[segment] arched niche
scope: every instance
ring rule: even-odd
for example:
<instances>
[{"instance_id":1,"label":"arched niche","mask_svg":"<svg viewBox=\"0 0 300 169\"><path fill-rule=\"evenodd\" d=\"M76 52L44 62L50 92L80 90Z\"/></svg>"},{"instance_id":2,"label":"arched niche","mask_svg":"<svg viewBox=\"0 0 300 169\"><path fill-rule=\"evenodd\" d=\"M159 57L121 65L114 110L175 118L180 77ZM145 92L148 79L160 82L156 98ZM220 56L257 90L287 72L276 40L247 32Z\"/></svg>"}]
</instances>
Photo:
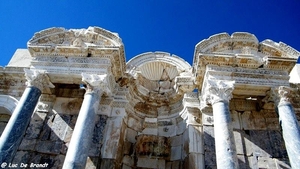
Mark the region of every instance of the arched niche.
<instances>
[{"instance_id":1,"label":"arched niche","mask_svg":"<svg viewBox=\"0 0 300 169\"><path fill-rule=\"evenodd\" d=\"M9 119L18 103L18 100L8 95L0 95L0 135L1 135L5 128L7 123L8 123Z\"/></svg>"}]
</instances>

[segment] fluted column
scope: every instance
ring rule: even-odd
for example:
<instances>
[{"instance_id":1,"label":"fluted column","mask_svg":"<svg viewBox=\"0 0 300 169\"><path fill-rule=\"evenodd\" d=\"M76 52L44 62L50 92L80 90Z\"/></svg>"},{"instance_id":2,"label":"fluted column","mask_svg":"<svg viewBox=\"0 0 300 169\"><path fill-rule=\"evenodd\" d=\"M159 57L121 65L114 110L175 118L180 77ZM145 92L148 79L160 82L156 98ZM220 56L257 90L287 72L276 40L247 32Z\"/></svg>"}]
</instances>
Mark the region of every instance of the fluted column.
<instances>
[{"instance_id":1,"label":"fluted column","mask_svg":"<svg viewBox=\"0 0 300 169\"><path fill-rule=\"evenodd\" d=\"M83 102L78 116L72 136L68 149L63 167L65 169L80 169L85 168L88 155L88 152L92 137L95 123L95 116L98 109L99 103L103 92L107 90L106 82L107 80L106 75L89 75L82 73L82 81L86 83L87 87Z\"/></svg>"},{"instance_id":2,"label":"fluted column","mask_svg":"<svg viewBox=\"0 0 300 169\"><path fill-rule=\"evenodd\" d=\"M282 130L283 137L291 166L292 168L296 169L300 168L300 129L298 121L295 115L295 114L291 101L295 93L294 92L295 90L289 87L282 86L278 88L278 94L280 98L280 99L277 106L278 110L279 118Z\"/></svg>"},{"instance_id":3,"label":"fluted column","mask_svg":"<svg viewBox=\"0 0 300 169\"><path fill-rule=\"evenodd\" d=\"M207 80L206 90L205 92L207 96L206 100L211 104L213 108L214 124L214 131L216 151L217 164L217 168L222 169L235 169L239 168L238 163L236 150L232 126L229 108L229 100L231 99L234 86L234 81L227 81Z\"/></svg>"},{"instance_id":4,"label":"fluted column","mask_svg":"<svg viewBox=\"0 0 300 169\"><path fill-rule=\"evenodd\" d=\"M11 162L22 140L25 133L30 120L39 98L42 92L50 92L49 87L54 87L50 81L47 75L40 71L36 71L25 69L25 74L27 81L27 86L20 100L4 130L1 136L0 141L0 165L4 162L8 163Z\"/></svg>"}]
</instances>

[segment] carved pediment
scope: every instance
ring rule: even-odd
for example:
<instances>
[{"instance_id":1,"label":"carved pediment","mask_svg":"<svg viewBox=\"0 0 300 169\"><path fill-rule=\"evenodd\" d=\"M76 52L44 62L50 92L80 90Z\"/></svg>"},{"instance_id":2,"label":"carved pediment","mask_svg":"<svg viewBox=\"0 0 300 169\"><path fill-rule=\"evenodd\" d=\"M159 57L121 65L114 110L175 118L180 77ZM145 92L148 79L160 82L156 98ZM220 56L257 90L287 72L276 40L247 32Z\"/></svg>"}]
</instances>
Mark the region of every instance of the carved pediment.
<instances>
[{"instance_id":1,"label":"carved pediment","mask_svg":"<svg viewBox=\"0 0 300 169\"><path fill-rule=\"evenodd\" d=\"M34 36L28 41L27 45L30 52L32 56L49 54L58 55L63 55L67 52L72 53L73 50L76 53L91 53L92 50L98 48L110 48L119 47L123 45L118 35L98 27L90 27L87 29L69 29L69 30L62 28L51 28L43 30L34 34Z\"/></svg>"},{"instance_id":2,"label":"carved pediment","mask_svg":"<svg viewBox=\"0 0 300 169\"><path fill-rule=\"evenodd\" d=\"M72 83L80 78L80 73L82 72L96 74L106 73L111 71L115 78L118 79L122 76L125 70L125 64L124 47L120 37L117 34L98 27L90 27L86 29L76 29L52 28L46 29L36 33L34 35L27 43L28 49L32 57L34 57L31 62L31 66L37 69L45 70L46 72L50 72L59 76L63 74L63 79L66 74L72 74L74 77L67 76L68 81Z\"/></svg>"}]
</instances>

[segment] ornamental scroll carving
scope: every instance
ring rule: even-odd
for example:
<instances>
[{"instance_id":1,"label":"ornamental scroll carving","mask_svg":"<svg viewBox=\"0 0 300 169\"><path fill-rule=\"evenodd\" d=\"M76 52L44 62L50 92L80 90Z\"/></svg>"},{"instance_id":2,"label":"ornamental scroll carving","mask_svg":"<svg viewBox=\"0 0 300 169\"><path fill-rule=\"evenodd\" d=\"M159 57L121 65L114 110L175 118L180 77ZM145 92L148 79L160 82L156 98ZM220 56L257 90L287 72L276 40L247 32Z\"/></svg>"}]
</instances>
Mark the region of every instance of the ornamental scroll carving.
<instances>
[{"instance_id":1,"label":"ornamental scroll carving","mask_svg":"<svg viewBox=\"0 0 300 169\"><path fill-rule=\"evenodd\" d=\"M103 94L99 92L103 92L107 94L107 95L111 95L112 87L111 80L109 79L109 75L105 74L106 75L102 75L92 74L82 73L82 80L87 86L87 92L91 92L93 91L99 93L101 95Z\"/></svg>"},{"instance_id":2,"label":"ornamental scroll carving","mask_svg":"<svg viewBox=\"0 0 300 169\"><path fill-rule=\"evenodd\" d=\"M214 103L221 102L229 102L229 101L232 97L232 92L234 88L234 81L230 81L212 80L207 80L207 81L204 98L205 98L205 101L213 105Z\"/></svg>"},{"instance_id":3,"label":"ornamental scroll carving","mask_svg":"<svg viewBox=\"0 0 300 169\"><path fill-rule=\"evenodd\" d=\"M294 88L285 86L282 86L278 87L278 95L280 99L278 105L289 103L293 103L293 99L297 96L297 90Z\"/></svg>"},{"instance_id":4,"label":"ornamental scroll carving","mask_svg":"<svg viewBox=\"0 0 300 169\"><path fill-rule=\"evenodd\" d=\"M43 93L47 94L51 94L50 88L54 88L55 86L51 83L49 78L45 72L40 70L33 70L24 68L26 69L24 69L26 80L27 80L26 85L29 86L34 86L40 89L42 92Z\"/></svg>"},{"instance_id":5,"label":"ornamental scroll carving","mask_svg":"<svg viewBox=\"0 0 300 169\"><path fill-rule=\"evenodd\" d=\"M299 95L297 93L297 89L292 87L284 86L280 86L277 88L273 88L269 91L267 91L266 96L266 97L261 101L266 103L273 102L275 103L275 105L287 104L292 103L296 103L297 105L297 102L294 102L295 98L299 97Z\"/></svg>"}]
</instances>

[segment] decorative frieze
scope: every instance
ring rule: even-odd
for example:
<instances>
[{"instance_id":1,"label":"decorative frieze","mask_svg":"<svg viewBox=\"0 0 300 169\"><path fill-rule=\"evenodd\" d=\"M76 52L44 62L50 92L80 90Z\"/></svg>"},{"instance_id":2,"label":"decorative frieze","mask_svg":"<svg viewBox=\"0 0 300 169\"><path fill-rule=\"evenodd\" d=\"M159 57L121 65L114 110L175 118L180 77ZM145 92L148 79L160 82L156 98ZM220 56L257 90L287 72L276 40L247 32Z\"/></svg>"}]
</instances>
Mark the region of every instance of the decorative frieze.
<instances>
[{"instance_id":1,"label":"decorative frieze","mask_svg":"<svg viewBox=\"0 0 300 169\"><path fill-rule=\"evenodd\" d=\"M190 93L185 93L184 96L183 102L184 106L193 107L198 107L200 106L200 102L199 97L197 92L188 92Z\"/></svg>"},{"instance_id":2,"label":"decorative frieze","mask_svg":"<svg viewBox=\"0 0 300 169\"><path fill-rule=\"evenodd\" d=\"M79 74L83 72L99 74L111 71L117 80L123 75L125 68L124 47L122 42L118 35L98 27L90 27L87 29L73 29L67 30L63 28L53 28L47 29L36 34L29 40L27 45L30 53L34 58L31 64L34 68L44 70L48 73L49 72L59 74ZM69 68L64 72L60 71L60 67ZM77 68L81 71L76 71ZM102 71L98 71L102 69Z\"/></svg>"},{"instance_id":3,"label":"decorative frieze","mask_svg":"<svg viewBox=\"0 0 300 169\"><path fill-rule=\"evenodd\" d=\"M276 86L285 85L285 86L289 84L288 82L289 78L288 76L288 72L284 71L271 70L265 69L251 69L235 67L224 67L209 65L206 70L207 74L206 76L213 76L209 78L216 78L220 80L233 80L238 84L244 84L260 86Z\"/></svg>"}]
</instances>

